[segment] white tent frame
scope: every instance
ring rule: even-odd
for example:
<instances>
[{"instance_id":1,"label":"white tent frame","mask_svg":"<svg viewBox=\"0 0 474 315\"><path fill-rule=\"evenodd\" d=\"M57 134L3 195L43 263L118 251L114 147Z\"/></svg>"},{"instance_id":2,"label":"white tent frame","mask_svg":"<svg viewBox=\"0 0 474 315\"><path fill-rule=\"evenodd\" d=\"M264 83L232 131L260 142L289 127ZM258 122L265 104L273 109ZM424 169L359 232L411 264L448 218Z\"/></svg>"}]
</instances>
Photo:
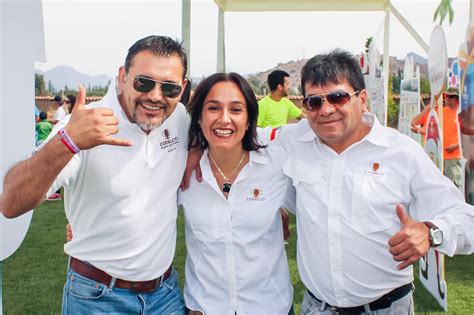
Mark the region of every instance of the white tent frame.
<instances>
[{"instance_id":1,"label":"white tent frame","mask_svg":"<svg viewBox=\"0 0 474 315\"><path fill-rule=\"evenodd\" d=\"M389 56L389 45L390 13L392 13L419 44L428 55L428 45L397 9L393 5L390 0L320 0L316 1L312 0L214 0L219 9L218 14L217 62L216 67L218 72L222 72L226 71L225 45L225 12L252 12L285 11L385 11L384 30L383 58L384 90L385 107L387 106L388 94ZM190 29L190 0L182 0L182 37L184 45L189 51L191 34ZM188 74L190 70L190 66L188 63ZM471 16L473 10L471 5Z\"/></svg>"}]
</instances>

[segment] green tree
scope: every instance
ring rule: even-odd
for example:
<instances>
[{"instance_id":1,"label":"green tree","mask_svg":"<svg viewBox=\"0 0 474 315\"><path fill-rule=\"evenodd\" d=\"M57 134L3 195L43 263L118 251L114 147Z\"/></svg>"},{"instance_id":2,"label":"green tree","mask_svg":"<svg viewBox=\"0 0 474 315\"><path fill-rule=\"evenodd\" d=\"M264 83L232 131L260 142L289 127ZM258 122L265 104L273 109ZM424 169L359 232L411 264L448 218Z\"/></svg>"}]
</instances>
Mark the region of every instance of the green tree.
<instances>
[{"instance_id":1,"label":"green tree","mask_svg":"<svg viewBox=\"0 0 474 315\"><path fill-rule=\"evenodd\" d=\"M77 90L68 88L66 84L62 92L65 96L70 94L75 95L79 92Z\"/></svg>"},{"instance_id":2,"label":"green tree","mask_svg":"<svg viewBox=\"0 0 474 315\"><path fill-rule=\"evenodd\" d=\"M439 23L441 26L447 16L449 20L449 25L451 25L454 19L454 11L452 7L452 0L441 0L440 3L436 9L434 13L433 19L434 23L439 17Z\"/></svg>"},{"instance_id":3,"label":"green tree","mask_svg":"<svg viewBox=\"0 0 474 315\"><path fill-rule=\"evenodd\" d=\"M35 73L35 96L42 96L47 94L46 91L45 83L44 79L44 75Z\"/></svg>"},{"instance_id":4,"label":"green tree","mask_svg":"<svg viewBox=\"0 0 474 315\"><path fill-rule=\"evenodd\" d=\"M420 94L430 94L430 86L429 79L425 76L421 76L420 79Z\"/></svg>"},{"instance_id":5,"label":"green tree","mask_svg":"<svg viewBox=\"0 0 474 315\"><path fill-rule=\"evenodd\" d=\"M261 83L262 82L255 77L249 77L247 81L252 88L253 92L257 95L261 95L260 89Z\"/></svg>"},{"instance_id":6,"label":"green tree","mask_svg":"<svg viewBox=\"0 0 474 315\"><path fill-rule=\"evenodd\" d=\"M400 94L401 75L401 74L399 70L397 74L393 74L392 79L392 85L393 93L396 94Z\"/></svg>"},{"instance_id":7,"label":"green tree","mask_svg":"<svg viewBox=\"0 0 474 315\"><path fill-rule=\"evenodd\" d=\"M94 86L90 87L90 91L87 92L87 96L103 96L107 93L108 87L110 84L110 80L108 85L104 86Z\"/></svg>"},{"instance_id":8,"label":"green tree","mask_svg":"<svg viewBox=\"0 0 474 315\"><path fill-rule=\"evenodd\" d=\"M369 48L372 42L373 42L373 38L372 36L367 38L364 46L365 48L365 53L369 53Z\"/></svg>"},{"instance_id":9,"label":"green tree","mask_svg":"<svg viewBox=\"0 0 474 315\"><path fill-rule=\"evenodd\" d=\"M394 100L393 95L393 86L394 78L392 74L389 75L388 88L388 100L387 105L388 103L387 116L387 124L388 126L396 129L398 128L398 124L399 106Z\"/></svg>"},{"instance_id":10,"label":"green tree","mask_svg":"<svg viewBox=\"0 0 474 315\"><path fill-rule=\"evenodd\" d=\"M48 80L48 87L47 89L50 95L55 94L56 92L56 90L52 84L51 80Z\"/></svg>"}]
</instances>

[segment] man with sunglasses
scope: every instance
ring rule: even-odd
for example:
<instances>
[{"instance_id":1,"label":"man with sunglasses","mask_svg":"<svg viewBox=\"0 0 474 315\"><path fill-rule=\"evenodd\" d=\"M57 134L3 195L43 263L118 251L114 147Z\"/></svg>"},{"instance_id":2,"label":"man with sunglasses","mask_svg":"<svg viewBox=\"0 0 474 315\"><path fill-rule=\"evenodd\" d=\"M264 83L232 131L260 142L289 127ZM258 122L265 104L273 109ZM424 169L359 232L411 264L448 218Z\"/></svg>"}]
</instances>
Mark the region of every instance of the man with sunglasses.
<instances>
[{"instance_id":1,"label":"man with sunglasses","mask_svg":"<svg viewBox=\"0 0 474 315\"><path fill-rule=\"evenodd\" d=\"M411 264L426 254L430 247L436 247L441 252L451 256L458 253L472 253L474 246L474 208L464 203L463 196L450 181L439 172L419 144L390 128L381 126L373 114L367 112L367 92L358 63L352 55L342 50L336 50L326 54L318 55L310 59L303 68L301 83L305 97L303 103L306 108L308 118L292 128L285 129L276 140L287 149L288 157L283 170L293 181L297 197L298 268L301 278L307 289L301 308L301 314L414 314L412 292L413 270Z\"/></svg>"},{"instance_id":2,"label":"man with sunglasses","mask_svg":"<svg viewBox=\"0 0 474 315\"><path fill-rule=\"evenodd\" d=\"M116 82L110 86L106 95L101 101L84 106L85 100L84 88L80 87L78 98L71 115L57 124L46 143L32 156L13 167L5 176L3 194L0 198L0 208L5 216L14 217L23 214L43 201L47 193L64 186L66 215L75 237L65 245L65 252L70 256L68 273L63 296L63 313L184 314L184 303L178 285L176 272L171 266L176 244L177 191L185 168L188 118L184 106L178 102L186 83L187 56L183 46L166 36L149 36L138 41L129 49L124 66L120 67Z\"/></svg>"}]
</instances>

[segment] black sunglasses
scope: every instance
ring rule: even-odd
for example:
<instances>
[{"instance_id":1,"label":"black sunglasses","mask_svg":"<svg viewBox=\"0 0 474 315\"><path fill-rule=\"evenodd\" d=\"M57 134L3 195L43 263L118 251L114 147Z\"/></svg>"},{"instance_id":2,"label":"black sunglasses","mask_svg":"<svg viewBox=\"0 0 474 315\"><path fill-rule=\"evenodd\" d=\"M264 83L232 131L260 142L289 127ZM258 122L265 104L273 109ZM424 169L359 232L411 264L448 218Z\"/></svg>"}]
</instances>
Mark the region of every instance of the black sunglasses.
<instances>
[{"instance_id":1,"label":"black sunglasses","mask_svg":"<svg viewBox=\"0 0 474 315\"><path fill-rule=\"evenodd\" d=\"M304 98L302 102L304 107L309 111L315 111L319 110L322 106L325 100L331 105L337 108L339 108L346 104L350 101L352 95L359 93L359 90L352 93L347 92L343 91L335 91L330 93L321 95L314 95Z\"/></svg>"},{"instance_id":2,"label":"black sunglasses","mask_svg":"<svg viewBox=\"0 0 474 315\"><path fill-rule=\"evenodd\" d=\"M455 94L446 94L446 98L455 99L459 99L459 96Z\"/></svg>"},{"instance_id":3,"label":"black sunglasses","mask_svg":"<svg viewBox=\"0 0 474 315\"><path fill-rule=\"evenodd\" d=\"M175 83L157 81L150 78L145 77L141 76L136 76L133 81L133 86L136 91L142 93L147 93L151 91L155 88L156 84L158 84L162 92L163 96L172 98L176 97L180 94L182 90L182 86Z\"/></svg>"}]
</instances>

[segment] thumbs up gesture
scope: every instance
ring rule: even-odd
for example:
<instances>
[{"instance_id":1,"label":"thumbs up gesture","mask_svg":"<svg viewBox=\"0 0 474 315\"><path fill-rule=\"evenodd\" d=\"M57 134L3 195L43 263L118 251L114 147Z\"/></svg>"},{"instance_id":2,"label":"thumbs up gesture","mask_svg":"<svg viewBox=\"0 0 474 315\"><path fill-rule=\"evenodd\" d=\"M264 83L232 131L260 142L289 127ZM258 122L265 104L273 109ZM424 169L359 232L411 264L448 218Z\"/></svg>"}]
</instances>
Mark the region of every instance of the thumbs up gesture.
<instances>
[{"instance_id":1,"label":"thumbs up gesture","mask_svg":"<svg viewBox=\"0 0 474 315\"><path fill-rule=\"evenodd\" d=\"M85 99L86 93L84 88L81 84L69 122L65 127L66 132L79 149L90 149L99 145L105 144L119 146L131 146L131 142L127 140L119 139L110 136L118 133L118 120L111 109L107 108L93 108L89 109L85 107Z\"/></svg>"},{"instance_id":2,"label":"thumbs up gesture","mask_svg":"<svg viewBox=\"0 0 474 315\"><path fill-rule=\"evenodd\" d=\"M412 219L406 212L400 204L396 204L396 212L401 224L401 229L389 239L388 243L390 247L389 250L392 255L394 260L401 262L397 267L398 271L407 267L425 255L428 251L430 247L429 234L429 228L423 223Z\"/></svg>"}]
</instances>

